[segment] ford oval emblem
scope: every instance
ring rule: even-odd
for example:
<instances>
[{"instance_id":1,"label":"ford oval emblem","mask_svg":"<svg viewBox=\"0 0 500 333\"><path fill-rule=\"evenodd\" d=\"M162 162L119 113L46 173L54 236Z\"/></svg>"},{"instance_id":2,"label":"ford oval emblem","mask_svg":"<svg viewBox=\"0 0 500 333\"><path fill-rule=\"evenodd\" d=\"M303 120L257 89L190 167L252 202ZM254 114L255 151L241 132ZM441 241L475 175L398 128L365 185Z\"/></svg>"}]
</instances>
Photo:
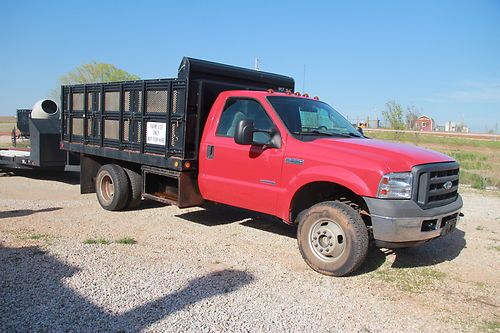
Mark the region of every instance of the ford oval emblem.
<instances>
[{"instance_id":1,"label":"ford oval emblem","mask_svg":"<svg viewBox=\"0 0 500 333\"><path fill-rule=\"evenodd\" d=\"M447 190L451 189L453 184L452 183L451 181L448 181L443 184L443 188Z\"/></svg>"}]
</instances>

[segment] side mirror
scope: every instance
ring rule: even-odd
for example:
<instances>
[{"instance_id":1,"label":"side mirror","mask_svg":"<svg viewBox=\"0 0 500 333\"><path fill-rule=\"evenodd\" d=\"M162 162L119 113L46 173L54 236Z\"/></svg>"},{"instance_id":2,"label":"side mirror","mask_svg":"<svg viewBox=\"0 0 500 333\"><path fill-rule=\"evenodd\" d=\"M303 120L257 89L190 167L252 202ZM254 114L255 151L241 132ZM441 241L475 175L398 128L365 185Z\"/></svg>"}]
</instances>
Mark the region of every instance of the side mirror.
<instances>
[{"instance_id":1,"label":"side mirror","mask_svg":"<svg viewBox=\"0 0 500 333\"><path fill-rule=\"evenodd\" d=\"M255 129L253 121L249 119L243 119L238 122L235 132L234 139L237 144L244 145L249 145L253 144L253 134Z\"/></svg>"},{"instance_id":2,"label":"side mirror","mask_svg":"<svg viewBox=\"0 0 500 333\"><path fill-rule=\"evenodd\" d=\"M255 145L267 147L272 148L281 148L281 137L277 129L265 130L255 129L253 120L248 119L244 119L239 121L237 125L235 130L234 139L237 144L244 145ZM265 141L261 140L254 135L257 133L261 133L268 137Z\"/></svg>"}]
</instances>

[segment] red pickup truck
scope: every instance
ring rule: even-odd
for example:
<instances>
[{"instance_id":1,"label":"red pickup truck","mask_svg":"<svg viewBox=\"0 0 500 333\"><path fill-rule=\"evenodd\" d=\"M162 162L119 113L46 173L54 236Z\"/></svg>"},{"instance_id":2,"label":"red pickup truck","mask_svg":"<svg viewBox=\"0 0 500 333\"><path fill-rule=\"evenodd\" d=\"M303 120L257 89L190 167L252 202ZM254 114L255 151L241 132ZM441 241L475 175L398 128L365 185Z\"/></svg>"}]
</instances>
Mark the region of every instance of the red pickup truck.
<instances>
[{"instance_id":1,"label":"red pickup truck","mask_svg":"<svg viewBox=\"0 0 500 333\"><path fill-rule=\"evenodd\" d=\"M293 92L293 79L286 77L188 58L184 58L179 69L178 78L62 87L62 149L81 154L81 193L95 192L102 207L111 211L137 207L143 199L151 199L186 207L199 205L206 201L212 201L272 215L289 224L297 225L298 246L304 259L312 269L325 275L343 276L355 271L365 259L370 241L387 248L414 246L444 235L454 229L462 208L462 200L458 193L459 165L450 156L413 146L386 142L367 138L330 106L316 98Z\"/></svg>"}]
</instances>

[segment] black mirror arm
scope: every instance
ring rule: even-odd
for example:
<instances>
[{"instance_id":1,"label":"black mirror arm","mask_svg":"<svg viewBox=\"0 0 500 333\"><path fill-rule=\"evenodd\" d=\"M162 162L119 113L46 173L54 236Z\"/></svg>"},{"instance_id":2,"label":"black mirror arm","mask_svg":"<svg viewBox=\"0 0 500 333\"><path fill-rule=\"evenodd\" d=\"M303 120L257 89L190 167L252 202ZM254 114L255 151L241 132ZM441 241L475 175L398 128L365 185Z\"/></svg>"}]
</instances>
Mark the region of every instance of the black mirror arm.
<instances>
[{"instance_id":1,"label":"black mirror arm","mask_svg":"<svg viewBox=\"0 0 500 333\"><path fill-rule=\"evenodd\" d=\"M269 134L270 138L269 142L265 144L261 145L265 148L269 147L270 148L281 148L281 137L276 127L267 130L263 129L254 129L253 132L256 133L256 132Z\"/></svg>"}]
</instances>

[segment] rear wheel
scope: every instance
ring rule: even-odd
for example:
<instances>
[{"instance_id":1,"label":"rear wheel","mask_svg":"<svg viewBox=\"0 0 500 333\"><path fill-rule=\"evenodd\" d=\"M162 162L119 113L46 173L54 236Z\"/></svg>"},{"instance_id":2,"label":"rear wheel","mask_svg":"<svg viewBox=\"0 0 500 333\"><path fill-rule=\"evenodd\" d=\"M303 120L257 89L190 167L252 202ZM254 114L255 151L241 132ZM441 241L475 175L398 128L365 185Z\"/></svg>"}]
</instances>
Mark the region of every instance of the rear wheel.
<instances>
[{"instance_id":1,"label":"rear wheel","mask_svg":"<svg viewBox=\"0 0 500 333\"><path fill-rule=\"evenodd\" d=\"M365 259L369 245L367 229L363 221L357 212L349 206L339 202L322 202L313 206L300 216L298 231L298 245L303 258L312 269L322 274L334 276L344 276L356 270Z\"/></svg>"},{"instance_id":2,"label":"rear wheel","mask_svg":"<svg viewBox=\"0 0 500 333\"><path fill-rule=\"evenodd\" d=\"M134 209L139 207L141 203L142 197L142 178L141 174L133 170L126 168L124 168L128 178L130 186L129 191L129 196L128 201L126 207L129 209Z\"/></svg>"},{"instance_id":3,"label":"rear wheel","mask_svg":"<svg viewBox=\"0 0 500 333\"><path fill-rule=\"evenodd\" d=\"M129 195L129 182L125 171L119 166L115 164L108 164L101 167L98 171L95 184L96 184L96 192L99 203L105 210L115 211L123 209L127 203Z\"/></svg>"}]
</instances>

